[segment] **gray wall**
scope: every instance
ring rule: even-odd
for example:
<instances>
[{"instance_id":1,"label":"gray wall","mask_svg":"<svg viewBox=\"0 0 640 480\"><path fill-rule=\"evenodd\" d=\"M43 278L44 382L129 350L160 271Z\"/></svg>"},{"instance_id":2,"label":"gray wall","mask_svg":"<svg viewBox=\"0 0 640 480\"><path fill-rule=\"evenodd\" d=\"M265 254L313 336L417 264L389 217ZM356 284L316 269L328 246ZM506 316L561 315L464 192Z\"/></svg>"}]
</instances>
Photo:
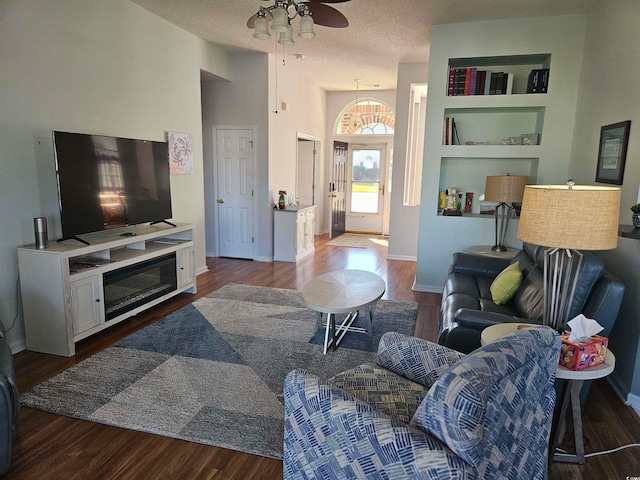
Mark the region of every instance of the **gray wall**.
<instances>
[{"instance_id":1,"label":"gray wall","mask_svg":"<svg viewBox=\"0 0 640 480\"><path fill-rule=\"evenodd\" d=\"M297 134L302 133L319 138L324 149L324 131L326 94L309 79L294 71L275 63L274 55L268 54L236 54L232 58L233 81L208 81L203 84L203 126L205 142L205 188L207 228L207 252L215 254L215 224L216 204L212 195L214 190L213 167L215 160L215 143L211 133L214 126L255 127L256 134L254 149L256 179L255 202L255 238L254 259L260 261L273 261L273 214L271 206L277 199L277 190L295 191L297 143ZM317 195L321 212L323 197ZM288 110L282 110L282 102L287 102ZM277 83L274 72L275 68L279 69Z\"/></svg>"},{"instance_id":2,"label":"gray wall","mask_svg":"<svg viewBox=\"0 0 640 480\"><path fill-rule=\"evenodd\" d=\"M638 202L640 174L640 3L636 0L608 0L599 2L589 16L582 69L579 86L579 96L570 164L570 174L578 183L595 184L596 164L601 126L628 120L632 120L621 198L620 223L629 225L631 221L629 207ZM638 256L640 241L626 238L619 238L618 249L600 253L608 270L624 281L626 290L621 311L610 337L610 347L616 356L616 368L610 378L622 396L640 412L640 350L638 345L640 332L640 263Z\"/></svg>"},{"instance_id":3,"label":"gray wall","mask_svg":"<svg viewBox=\"0 0 640 480\"><path fill-rule=\"evenodd\" d=\"M254 140L254 157L257 176L257 180L268 178L268 89L267 54L241 54L232 57L232 69L234 81L207 81L202 84L202 101L203 123L206 213L206 234L207 254L213 256L216 251L215 236L216 206L214 194L214 173L215 139L212 132L215 126L255 127L257 136ZM257 209L255 213L259 223L258 232L254 232L257 241L256 256L262 258L272 257L272 243L261 240L270 235L271 229L269 221L271 217L268 183L258 181L255 194Z\"/></svg>"},{"instance_id":4,"label":"gray wall","mask_svg":"<svg viewBox=\"0 0 640 480\"><path fill-rule=\"evenodd\" d=\"M396 94L396 125L394 143L393 185L391 202L388 257L392 259L415 260L417 256L418 230L420 206L403 206L405 172L406 164L409 108L411 97L411 84L427 83L428 75L428 63L413 63L411 64L399 64L398 69L398 78Z\"/></svg>"},{"instance_id":5,"label":"gray wall","mask_svg":"<svg viewBox=\"0 0 640 480\"><path fill-rule=\"evenodd\" d=\"M220 77L231 79L230 59L224 52L126 0L70 0L53 2L45 0L3 0L0 4L0 219L0 320L8 328L18 316L15 326L7 334L13 351L24 348L24 331L21 318L17 313L17 247L34 243L33 216L47 216L51 240L61 237L51 131L59 130L158 140L164 140L167 130L193 134L194 150L194 169L191 175L172 176L171 183L174 220L195 223L196 268L200 271L206 270L205 261L200 69L204 69Z\"/></svg>"}]
</instances>

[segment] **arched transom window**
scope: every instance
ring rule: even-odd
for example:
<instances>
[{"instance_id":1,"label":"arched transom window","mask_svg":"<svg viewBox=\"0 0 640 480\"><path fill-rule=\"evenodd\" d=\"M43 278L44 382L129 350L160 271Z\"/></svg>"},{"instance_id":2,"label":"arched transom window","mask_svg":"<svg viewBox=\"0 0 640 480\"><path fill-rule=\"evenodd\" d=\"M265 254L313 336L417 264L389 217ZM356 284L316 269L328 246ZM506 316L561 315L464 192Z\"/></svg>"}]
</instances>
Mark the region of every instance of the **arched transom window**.
<instances>
[{"instance_id":1,"label":"arched transom window","mask_svg":"<svg viewBox=\"0 0 640 480\"><path fill-rule=\"evenodd\" d=\"M395 129L395 114L393 110L386 105L374 100L368 99L362 99L345 108L338 119L336 133L340 135L379 134L393 134Z\"/></svg>"}]
</instances>

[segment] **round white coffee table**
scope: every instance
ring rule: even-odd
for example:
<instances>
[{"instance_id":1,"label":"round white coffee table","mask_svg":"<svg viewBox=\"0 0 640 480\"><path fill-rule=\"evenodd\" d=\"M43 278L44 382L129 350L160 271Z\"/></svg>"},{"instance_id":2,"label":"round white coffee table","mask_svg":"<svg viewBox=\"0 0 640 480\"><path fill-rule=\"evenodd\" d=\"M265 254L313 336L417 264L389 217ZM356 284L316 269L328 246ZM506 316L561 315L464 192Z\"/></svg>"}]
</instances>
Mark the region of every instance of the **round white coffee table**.
<instances>
[{"instance_id":1,"label":"round white coffee table","mask_svg":"<svg viewBox=\"0 0 640 480\"><path fill-rule=\"evenodd\" d=\"M317 311L317 329L325 328L325 338L323 352L326 355L329 345L335 350L347 331L372 335L372 322L376 304L385 292L386 284L380 276L370 272L359 270L341 270L320 275L309 282L302 290L302 294L305 305L312 310ZM365 310L367 314L366 328L351 326L359 314L359 310ZM336 327L335 314L348 313L340 325ZM323 326L322 317L323 313L327 314L326 322Z\"/></svg>"}]
</instances>

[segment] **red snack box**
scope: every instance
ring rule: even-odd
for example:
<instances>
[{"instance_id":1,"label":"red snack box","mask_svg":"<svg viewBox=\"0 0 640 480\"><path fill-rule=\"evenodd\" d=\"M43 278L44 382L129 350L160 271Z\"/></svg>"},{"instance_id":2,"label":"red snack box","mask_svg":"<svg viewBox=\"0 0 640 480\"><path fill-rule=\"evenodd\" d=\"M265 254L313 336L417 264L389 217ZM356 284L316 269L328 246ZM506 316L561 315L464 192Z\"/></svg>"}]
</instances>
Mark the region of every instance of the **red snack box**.
<instances>
[{"instance_id":1,"label":"red snack box","mask_svg":"<svg viewBox=\"0 0 640 480\"><path fill-rule=\"evenodd\" d=\"M579 343L570 342L568 339L570 335L561 335L562 342L559 363L560 365L575 371L591 367L605 362L608 343L608 339L604 337L597 335L592 336L590 341Z\"/></svg>"}]
</instances>

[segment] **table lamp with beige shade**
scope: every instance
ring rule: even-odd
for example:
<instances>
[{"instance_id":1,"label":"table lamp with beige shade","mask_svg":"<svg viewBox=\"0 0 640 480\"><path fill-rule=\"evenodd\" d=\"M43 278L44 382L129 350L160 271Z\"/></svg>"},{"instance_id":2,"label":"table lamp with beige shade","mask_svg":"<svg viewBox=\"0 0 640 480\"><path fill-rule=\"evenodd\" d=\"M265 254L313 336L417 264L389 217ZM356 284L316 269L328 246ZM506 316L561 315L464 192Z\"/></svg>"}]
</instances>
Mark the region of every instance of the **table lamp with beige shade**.
<instances>
[{"instance_id":1,"label":"table lamp with beige shade","mask_svg":"<svg viewBox=\"0 0 640 480\"><path fill-rule=\"evenodd\" d=\"M493 251L500 252L506 252L507 248L504 244L508 226L509 216L509 211L514 204L522 201L525 186L528 182L529 176L512 175L508 174L500 176L487 176L485 187L485 201L494 202L499 202L494 211L495 221L495 244L492 248Z\"/></svg>"},{"instance_id":2,"label":"table lamp with beige shade","mask_svg":"<svg viewBox=\"0 0 640 480\"><path fill-rule=\"evenodd\" d=\"M616 248L617 244L620 201L620 188L613 187L576 185L571 180L565 185L529 185L525 186L517 238L525 242L546 247L544 261L544 304L543 323L559 331L566 328L577 281L582 267L583 257L579 250L608 250Z\"/></svg>"}]
</instances>

